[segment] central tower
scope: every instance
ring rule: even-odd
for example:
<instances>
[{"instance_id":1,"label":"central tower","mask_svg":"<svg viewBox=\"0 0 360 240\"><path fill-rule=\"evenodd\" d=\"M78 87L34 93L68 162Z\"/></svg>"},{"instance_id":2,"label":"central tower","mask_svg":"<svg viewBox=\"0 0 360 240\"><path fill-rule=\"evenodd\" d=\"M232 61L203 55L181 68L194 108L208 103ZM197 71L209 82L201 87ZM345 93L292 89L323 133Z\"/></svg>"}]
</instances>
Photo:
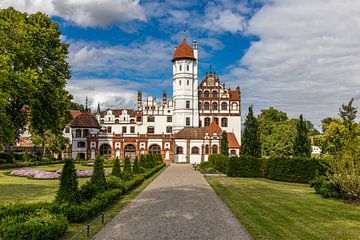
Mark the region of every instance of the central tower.
<instances>
[{"instance_id":1,"label":"central tower","mask_svg":"<svg viewBox=\"0 0 360 240\"><path fill-rule=\"evenodd\" d=\"M193 43L193 47L189 46L184 38L180 46L175 48L172 61L173 65L173 98L174 102L173 119L173 134L185 127L199 127L198 95L198 48L196 40Z\"/></svg>"}]
</instances>

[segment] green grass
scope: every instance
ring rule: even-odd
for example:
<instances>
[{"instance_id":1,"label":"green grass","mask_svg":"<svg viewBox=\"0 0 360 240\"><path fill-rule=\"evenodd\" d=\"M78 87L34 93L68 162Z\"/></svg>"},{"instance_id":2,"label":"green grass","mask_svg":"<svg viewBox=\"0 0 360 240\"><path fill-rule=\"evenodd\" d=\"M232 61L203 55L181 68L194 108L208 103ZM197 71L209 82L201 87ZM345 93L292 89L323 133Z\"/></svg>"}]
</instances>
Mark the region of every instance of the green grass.
<instances>
[{"instance_id":1,"label":"green grass","mask_svg":"<svg viewBox=\"0 0 360 240\"><path fill-rule=\"evenodd\" d=\"M283 239L289 240L294 239L360 239L360 206L354 206L343 203L341 200L329 199L325 199L320 196L315 194L313 189L306 185L273 181L265 179L245 178L211 177L206 177L209 183L254 239L274 239L278 240Z\"/></svg>"},{"instance_id":2,"label":"green grass","mask_svg":"<svg viewBox=\"0 0 360 240\"><path fill-rule=\"evenodd\" d=\"M41 202L45 201L50 202L54 200L57 191L59 186L59 179L51 180L40 180L25 178L27 177L10 176L5 174L15 169L10 169L6 170L0 170L0 205L5 205L10 203L29 202ZM48 171L55 171L62 168L63 164L54 164L50 165L46 165L27 167L25 168L33 168L40 169ZM94 166L84 166L77 163L75 167L83 170L87 169L92 170ZM79 184L80 185L84 184L90 178L78 178ZM108 167L104 169L107 173L111 173L111 168Z\"/></svg>"},{"instance_id":3,"label":"green grass","mask_svg":"<svg viewBox=\"0 0 360 240\"><path fill-rule=\"evenodd\" d=\"M105 209L105 224L109 222L133 199L140 193L159 175L167 168L165 167L148 179L144 181L145 182L132 191L125 195L120 198L120 200L110 207ZM67 231L62 239L65 240L71 239L75 235L85 228L86 224L91 223L94 219L90 220L80 224L74 223L70 224ZM96 233L100 231L103 226L101 223L101 217L90 227L90 237L93 237ZM86 240L86 230L76 239L78 240L82 239Z\"/></svg>"}]
</instances>

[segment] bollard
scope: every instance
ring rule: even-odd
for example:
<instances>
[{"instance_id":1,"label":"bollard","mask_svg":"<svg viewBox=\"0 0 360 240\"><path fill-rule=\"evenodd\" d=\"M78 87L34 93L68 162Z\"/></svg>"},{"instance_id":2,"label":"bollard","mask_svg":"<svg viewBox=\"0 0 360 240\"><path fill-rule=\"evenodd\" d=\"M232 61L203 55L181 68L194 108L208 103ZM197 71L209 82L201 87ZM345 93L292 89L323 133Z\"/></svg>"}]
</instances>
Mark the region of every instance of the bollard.
<instances>
[{"instance_id":1,"label":"bollard","mask_svg":"<svg viewBox=\"0 0 360 240\"><path fill-rule=\"evenodd\" d=\"M87 237L91 236L90 235L90 224L87 224Z\"/></svg>"},{"instance_id":2,"label":"bollard","mask_svg":"<svg viewBox=\"0 0 360 240\"><path fill-rule=\"evenodd\" d=\"M101 214L102 216L102 224L104 224L104 212L103 210Z\"/></svg>"}]
</instances>

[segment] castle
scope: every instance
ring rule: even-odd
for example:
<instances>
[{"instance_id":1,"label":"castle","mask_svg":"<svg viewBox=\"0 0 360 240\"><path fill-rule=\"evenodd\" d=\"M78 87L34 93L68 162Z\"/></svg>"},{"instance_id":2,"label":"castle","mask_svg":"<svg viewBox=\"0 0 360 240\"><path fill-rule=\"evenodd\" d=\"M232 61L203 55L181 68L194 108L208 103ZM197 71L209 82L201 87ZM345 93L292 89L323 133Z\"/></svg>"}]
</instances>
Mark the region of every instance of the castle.
<instances>
[{"instance_id":1,"label":"castle","mask_svg":"<svg viewBox=\"0 0 360 240\"><path fill-rule=\"evenodd\" d=\"M111 158L119 157L119 158L140 156L141 154L160 153L165 162L186 163L199 163L207 160L209 155L220 153L222 132L226 130L230 155L239 155L241 131L241 95L239 86L235 90L227 89L221 83L215 71L207 72L205 79L198 83L198 47L197 42L193 41L192 47L183 39L182 43L175 49L172 60L173 74L173 97L169 99L164 91L161 102L150 96L143 100L142 91L137 91L137 109L108 109L102 112L99 105L96 113L85 112L76 116L65 131L70 136L72 147L72 155L74 159L78 155L83 159L93 159L100 155L105 155Z\"/></svg>"}]
</instances>

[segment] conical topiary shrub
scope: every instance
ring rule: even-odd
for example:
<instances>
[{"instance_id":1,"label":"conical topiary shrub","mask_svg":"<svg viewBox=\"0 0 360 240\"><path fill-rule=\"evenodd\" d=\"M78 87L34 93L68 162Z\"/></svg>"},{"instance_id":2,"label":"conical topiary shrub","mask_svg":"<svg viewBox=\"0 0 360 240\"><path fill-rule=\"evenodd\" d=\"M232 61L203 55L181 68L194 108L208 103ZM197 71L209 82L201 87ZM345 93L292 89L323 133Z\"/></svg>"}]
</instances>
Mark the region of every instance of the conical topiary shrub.
<instances>
[{"instance_id":1,"label":"conical topiary shrub","mask_svg":"<svg viewBox=\"0 0 360 240\"><path fill-rule=\"evenodd\" d=\"M60 186L55 201L61 203L76 204L80 203L80 195L78 189L78 183L76 174L76 170L72 159L66 159L60 179Z\"/></svg>"},{"instance_id":2,"label":"conical topiary shrub","mask_svg":"<svg viewBox=\"0 0 360 240\"><path fill-rule=\"evenodd\" d=\"M131 162L129 158L130 157L125 157L124 162L124 166L122 174L122 178L125 180L130 180L132 176L131 166Z\"/></svg>"},{"instance_id":3,"label":"conical topiary shrub","mask_svg":"<svg viewBox=\"0 0 360 240\"><path fill-rule=\"evenodd\" d=\"M134 161L133 168L133 174L139 174L140 173L139 169L138 158L136 157Z\"/></svg>"},{"instance_id":4,"label":"conical topiary shrub","mask_svg":"<svg viewBox=\"0 0 360 240\"><path fill-rule=\"evenodd\" d=\"M121 172L120 161L118 157L117 156L114 162L114 165L113 166L111 175L117 177L121 178L121 174L122 176Z\"/></svg>"},{"instance_id":5,"label":"conical topiary shrub","mask_svg":"<svg viewBox=\"0 0 360 240\"><path fill-rule=\"evenodd\" d=\"M102 191L106 190L107 186L106 184L105 173L103 165L103 158L97 157L95 161L94 166L93 175L91 176L90 183L96 185L98 191Z\"/></svg>"}]
</instances>

